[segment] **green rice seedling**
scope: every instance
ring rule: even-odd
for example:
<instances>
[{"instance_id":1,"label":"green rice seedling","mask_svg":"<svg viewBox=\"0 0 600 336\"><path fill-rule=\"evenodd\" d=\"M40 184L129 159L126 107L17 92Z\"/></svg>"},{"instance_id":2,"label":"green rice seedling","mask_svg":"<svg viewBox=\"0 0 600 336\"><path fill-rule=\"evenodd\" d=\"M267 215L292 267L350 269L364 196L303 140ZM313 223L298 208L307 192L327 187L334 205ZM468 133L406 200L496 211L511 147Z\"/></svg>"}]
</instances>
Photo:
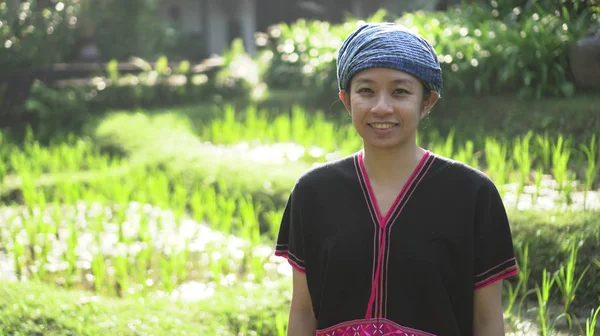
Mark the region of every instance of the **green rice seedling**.
<instances>
[{"instance_id":1,"label":"green rice seedling","mask_svg":"<svg viewBox=\"0 0 600 336\"><path fill-rule=\"evenodd\" d=\"M584 269L577 280L575 278L576 266L578 250L577 243L573 242L570 249L570 254L566 266L563 263L556 275L556 282L563 296L563 313L570 313L570 307L575 298L576 292L582 280L590 265Z\"/></svg>"},{"instance_id":2,"label":"green rice seedling","mask_svg":"<svg viewBox=\"0 0 600 336\"><path fill-rule=\"evenodd\" d=\"M257 111L256 106L250 106L245 109L244 113L243 120L240 124L240 130L243 132L239 135L244 139L249 140L258 139L259 134L257 128Z\"/></svg>"},{"instance_id":3,"label":"green rice seedling","mask_svg":"<svg viewBox=\"0 0 600 336\"><path fill-rule=\"evenodd\" d=\"M596 144L596 135L592 135L589 146L581 145L581 148L585 155L587 160L587 167L585 173L585 179L583 193L583 209L586 210L587 202L588 191L592 189L593 186L598 173L598 171L600 164L598 164L598 159L596 155L600 146Z\"/></svg>"},{"instance_id":4,"label":"green rice seedling","mask_svg":"<svg viewBox=\"0 0 600 336\"><path fill-rule=\"evenodd\" d=\"M24 174L20 176L22 184L21 185L21 190L24 204L29 211L33 212L37 202L36 198L37 194L37 191L34 184L34 178L30 175Z\"/></svg>"},{"instance_id":5,"label":"green rice seedling","mask_svg":"<svg viewBox=\"0 0 600 336\"><path fill-rule=\"evenodd\" d=\"M255 129L256 136L248 139L257 139L261 141L261 142L265 142L269 140L268 136L271 126L268 115L269 115L268 110L260 110L258 113Z\"/></svg>"},{"instance_id":6,"label":"green rice seedling","mask_svg":"<svg viewBox=\"0 0 600 336\"><path fill-rule=\"evenodd\" d=\"M220 283L225 274L227 274L227 267L228 259L224 257L222 253L218 251L213 251L211 254L211 260L209 264L209 269L212 276L212 280L217 283Z\"/></svg>"},{"instance_id":7,"label":"green rice seedling","mask_svg":"<svg viewBox=\"0 0 600 336\"><path fill-rule=\"evenodd\" d=\"M12 253L14 261L16 277L21 280L26 276L22 273L25 269L26 264L25 245L21 233L20 235L21 228L17 226L12 228L11 239L11 243L13 243L8 246L12 245Z\"/></svg>"},{"instance_id":8,"label":"green rice seedling","mask_svg":"<svg viewBox=\"0 0 600 336\"><path fill-rule=\"evenodd\" d=\"M192 214L192 216L195 220L199 222L203 222L205 218L204 206L203 202L204 202L202 194L202 192L196 188L193 192L191 197L190 200L190 206Z\"/></svg>"},{"instance_id":9,"label":"green rice seedling","mask_svg":"<svg viewBox=\"0 0 600 336\"><path fill-rule=\"evenodd\" d=\"M443 151L441 155L451 158L454 154L454 147L455 129L452 129L449 133L445 140L443 147Z\"/></svg>"},{"instance_id":10,"label":"green rice seedling","mask_svg":"<svg viewBox=\"0 0 600 336\"><path fill-rule=\"evenodd\" d=\"M431 151L439 155L450 158L453 158L454 152L454 130L455 129L451 130L446 138L442 138L437 131L429 133L426 142Z\"/></svg>"},{"instance_id":11,"label":"green rice seedling","mask_svg":"<svg viewBox=\"0 0 600 336\"><path fill-rule=\"evenodd\" d=\"M522 139L517 138L514 142L513 149L513 157L518 169L520 177L519 180L517 194L517 199L516 203L518 207L520 198L524 191L525 185L527 184L530 173L531 173L532 165L534 158L534 154L531 153L530 148L530 142L533 134L530 130Z\"/></svg>"},{"instance_id":12,"label":"green rice seedling","mask_svg":"<svg viewBox=\"0 0 600 336\"><path fill-rule=\"evenodd\" d=\"M507 146L494 139L488 137L485 140L485 155L487 166L487 173L498 186L504 186L508 181L509 172L512 170L512 160L509 159Z\"/></svg>"},{"instance_id":13,"label":"green rice seedling","mask_svg":"<svg viewBox=\"0 0 600 336\"><path fill-rule=\"evenodd\" d=\"M525 243L524 245L517 245L516 248L517 256L516 260L518 269L519 270L518 275L518 280L521 284L520 288L520 292L521 296L525 296L527 294L528 288L529 279L531 274L531 270L529 266L529 244Z\"/></svg>"},{"instance_id":14,"label":"green rice seedling","mask_svg":"<svg viewBox=\"0 0 600 336\"><path fill-rule=\"evenodd\" d=\"M188 274L187 264L189 259L189 246L187 242L186 242L185 246L180 250L176 252L172 259L172 267L176 276L177 280L180 282L187 278Z\"/></svg>"},{"instance_id":15,"label":"green rice seedling","mask_svg":"<svg viewBox=\"0 0 600 336\"><path fill-rule=\"evenodd\" d=\"M168 176L163 172L158 169L156 169L151 172L151 176L148 188L149 198L149 202L153 204L162 208L168 208L169 204L169 194L170 196Z\"/></svg>"},{"instance_id":16,"label":"green rice seedling","mask_svg":"<svg viewBox=\"0 0 600 336\"><path fill-rule=\"evenodd\" d=\"M204 211L206 215L206 219L211 227L219 229L221 215L220 210L219 204L217 202L217 195L214 187L208 187L204 189L203 198L203 202L202 206L204 207Z\"/></svg>"},{"instance_id":17,"label":"green rice seedling","mask_svg":"<svg viewBox=\"0 0 600 336\"><path fill-rule=\"evenodd\" d=\"M521 279L518 279L516 286L513 286L511 282L505 281L507 299L507 303L506 307L504 311L504 315L506 315L510 314L519 295L520 289L522 285Z\"/></svg>"},{"instance_id":18,"label":"green rice seedling","mask_svg":"<svg viewBox=\"0 0 600 336\"><path fill-rule=\"evenodd\" d=\"M292 136L291 140L300 144L304 146L310 146L310 141L307 137L308 124L307 119L306 111L302 107L295 105L292 109L292 122L291 126L292 132Z\"/></svg>"},{"instance_id":19,"label":"green rice seedling","mask_svg":"<svg viewBox=\"0 0 600 336\"><path fill-rule=\"evenodd\" d=\"M543 168L544 167L540 166L536 169L534 179L535 188L535 192L532 196L532 204L534 204L539 198L541 190L541 184L543 177Z\"/></svg>"},{"instance_id":20,"label":"green rice seedling","mask_svg":"<svg viewBox=\"0 0 600 336\"><path fill-rule=\"evenodd\" d=\"M91 267L91 271L94 278L94 288L97 293L101 294L105 294L106 290L105 288L106 284L106 265L104 260L104 256L98 251L92 256Z\"/></svg>"},{"instance_id":21,"label":"green rice seedling","mask_svg":"<svg viewBox=\"0 0 600 336\"><path fill-rule=\"evenodd\" d=\"M550 171L551 169L552 147L552 143L547 133L543 135L536 135L536 141L538 148L536 152L538 153L540 158L542 167L544 171Z\"/></svg>"},{"instance_id":22,"label":"green rice seedling","mask_svg":"<svg viewBox=\"0 0 600 336\"><path fill-rule=\"evenodd\" d=\"M178 179L174 186L174 191L171 193L172 197L170 204L170 208L173 209L175 216L176 224L179 225L183 217L186 212L186 208L188 203L188 192L187 188L185 184L182 180Z\"/></svg>"},{"instance_id":23,"label":"green rice seedling","mask_svg":"<svg viewBox=\"0 0 600 336\"><path fill-rule=\"evenodd\" d=\"M23 226L27 235L28 247L29 252L29 256L31 260L36 260L36 252L34 247L37 246L37 242L38 228L37 222L35 219L35 214L33 219L23 221Z\"/></svg>"},{"instance_id":24,"label":"green rice seedling","mask_svg":"<svg viewBox=\"0 0 600 336\"><path fill-rule=\"evenodd\" d=\"M277 238L279 230L280 224L283 214L283 210L271 210L267 212L266 211L265 217L268 224L269 230L269 237L273 240Z\"/></svg>"},{"instance_id":25,"label":"green rice seedling","mask_svg":"<svg viewBox=\"0 0 600 336\"><path fill-rule=\"evenodd\" d=\"M564 188L564 195L567 206L569 206L573 203L572 200L572 194L576 181L576 177L574 173L569 171L567 174L566 182Z\"/></svg>"},{"instance_id":26,"label":"green rice seedling","mask_svg":"<svg viewBox=\"0 0 600 336\"><path fill-rule=\"evenodd\" d=\"M265 259L261 256L257 255L257 249L254 249L251 245L244 248L244 253L245 255L244 262L250 274L250 279L260 283L264 278L266 273L264 269Z\"/></svg>"},{"instance_id":27,"label":"green rice seedling","mask_svg":"<svg viewBox=\"0 0 600 336\"><path fill-rule=\"evenodd\" d=\"M226 105L223 110L224 119L220 120L216 120L211 123L211 129L212 133L210 139L214 139L218 143L229 144L233 144L237 142L240 135L240 131L238 123L236 119L236 114L235 107L231 105Z\"/></svg>"},{"instance_id":28,"label":"green rice seedling","mask_svg":"<svg viewBox=\"0 0 600 336\"><path fill-rule=\"evenodd\" d=\"M238 198L237 204L237 208L240 216L241 222L241 236L249 240L253 243L260 243L260 231L258 218L258 214L260 211L260 205L253 202L252 198L249 194L247 197L242 196Z\"/></svg>"},{"instance_id":29,"label":"green rice seedling","mask_svg":"<svg viewBox=\"0 0 600 336\"><path fill-rule=\"evenodd\" d=\"M312 128L313 131L310 144L318 146L328 152L331 152L338 148L337 143L338 141L335 128L333 124L327 121L325 116L321 111L317 112L313 121Z\"/></svg>"},{"instance_id":30,"label":"green rice seedling","mask_svg":"<svg viewBox=\"0 0 600 336\"><path fill-rule=\"evenodd\" d=\"M236 206L236 199L232 199L227 196L223 194L219 194L216 199L218 208L218 214L215 215L217 222L214 223L210 222L211 226L214 225L213 228L216 228L223 232L230 234L234 233L234 229L233 224L235 214ZM241 237L244 238L250 238L248 237Z\"/></svg>"},{"instance_id":31,"label":"green rice seedling","mask_svg":"<svg viewBox=\"0 0 600 336\"><path fill-rule=\"evenodd\" d=\"M340 131L340 137L342 140L340 144L340 150L342 155L349 155L358 151L363 147L363 141L361 137L357 135L356 131L353 125L348 125L341 128Z\"/></svg>"},{"instance_id":32,"label":"green rice seedling","mask_svg":"<svg viewBox=\"0 0 600 336\"><path fill-rule=\"evenodd\" d=\"M68 264L66 283L67 287L71 287L73 283L73 277L75 273L76 269L76 264L78 257L76 251L77 246L78 242L78 233L74 222L73 221L69 223L69 231L67 241L67 248L65 254L65 259Z\"/></svg>"},{"instance_id":33,"label":"green rice seedling","mask_svg":"<svg viewBox=\"0 0 600 336\"><path fill-rule=\"evenodd\" d=\"M144 239L146 240L142 240L142 247L135 257L134 275L132 277L136 284L141 285L143 291L152 285L151 280L147 278L148 270L152 269L151 268L151 263L153 252L151 243L149 239Z\"/></svg>"},{"instance_id":34,"label":"green rice seedling","mask_svg":"<svg viewBox=\"0 0 600 336\"><path fill-rule=\"evenodd\" d=\"M479 169L479 165L478 158L474 150L474 142L471 140L467 140L464 145L459 148L455 156L455 159L464 163L476 169Z\"/></svg>"},{"instance_id":35,"label":"green rice seedling","mask_svg":"<svg viewBox=\"0 0 600 336\"><path fill-rule=\"evenodd\" d=\"M552 147L552 172L554 177L558 184L558 190L559 194L563 192L568 180L568 168L569 160L571 155L570 140L565 140L561 134L557 140Z\"/></svg>"},{"instance_id":36,"label":"green rice seedling","mask_svg":"<svg viewBox=\"0 0 600 336\"><path fill-rule=\"evenodd\" d=\"M287 316L286 314L282 312L276 311L275 321L276 329L276 336L285 336L287 332L287 328L286 327L288 320Z\"/></svg>"},{"instance_id":37,"label":"green rice seedling","mask_svg":"<svg viewBox=\"0 0 600 336\"><path fill-rule=\"evenodd\" d=\"M113 261L115 269L116 289L117 295L122 296L126 296L129 291L130 287L129 276L129 265L126 254L119 254L115 256Z\"/></svg>"},{"instance_id":38,"label":"green rice seedling","mask_svg":"<svg viewBox=\"0 0 600 336\"><path fill-rule=\"evenodd\" d=\"M273 129L274 133L273 138L275 142L286 142L290 140L290 136L292 128L291 127L291 120L287 114L281 114L274 119L273 125Z\"/></svg>"},{"instance_id":39,"label":"green rice seedling","mask_svg":"<svg viewBox=\"0 0 600 336\"><path fill-rule=\"evenodd\" d=\"M548 313L550 296L551 290L555 280L555 277L550 276L548 271L545 269L543 270L541 287L536 283L535 287L538 301L538 321L541 333L542 336L547 336L552 334L552 324Z\"/></svg>"},{"instance_id":40,"label":"green rice seedling","mask_svg":"<svg viewBox=\"0 0 600 336\"><path fill-rule=\"evenodd\" d=\"M36 220L38 221L39 249L39 258L36 258L40 265L37 267L39 276L41 279L45 279L46 275L46 267L48 258L48 254L52 249L52 242L49 238L51 235L53 230L51 225L45 221L43 217L39 216Z\"/></svg>"},{"instance_id":41,"label":"green rice seedling","mask_svg":"<svg viewBox=\"0 0 600 336\"><path fill-rule=\"evenodd\" d=\"M594 310L596 311L592 310L592 311L589 318L586 319L586 323L585 336L596 336L595 329L597 325L598 318L600 311L600 306L599 306Z\"/></svg>"},{"instance_id":42,"label":"green rice seedling","mask_svg":"<svg viewBox=\"0 0 600 336\"><path fill-rule=\"evenodd\" d=\"M160 258L160 267L161 283L162 287L165 292L170 293L174 290L176 284L174 283L173 278L174 273L172 268L172 264L170 261L170 256L162 254Z\"/></svg>"}]
</instances>

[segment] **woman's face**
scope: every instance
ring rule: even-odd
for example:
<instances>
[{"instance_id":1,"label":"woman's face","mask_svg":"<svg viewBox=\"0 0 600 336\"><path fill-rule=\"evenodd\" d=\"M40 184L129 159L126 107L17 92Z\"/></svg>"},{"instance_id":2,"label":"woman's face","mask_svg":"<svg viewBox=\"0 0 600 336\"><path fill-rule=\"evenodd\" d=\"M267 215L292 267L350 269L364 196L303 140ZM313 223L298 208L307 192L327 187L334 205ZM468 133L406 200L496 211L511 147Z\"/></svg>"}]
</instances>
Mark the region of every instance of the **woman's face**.
<instances>
[{"instance_id":1,"label":"woman's face","mask_svg":"<svg viewBox=\"0 0 600 336\"><path fill-rule=\"evenodd\" d=\"M434 91L425 98L423 85L419 79L402 71L385 68L369 68L356 74L351 81L350 91L340 91L340 97L351 116L353 124L359 134L363 139L365 148L378 148L393 149L415 144L417 127L420 121L437 101L438 95Z\"/></svg>"}]
</instances>

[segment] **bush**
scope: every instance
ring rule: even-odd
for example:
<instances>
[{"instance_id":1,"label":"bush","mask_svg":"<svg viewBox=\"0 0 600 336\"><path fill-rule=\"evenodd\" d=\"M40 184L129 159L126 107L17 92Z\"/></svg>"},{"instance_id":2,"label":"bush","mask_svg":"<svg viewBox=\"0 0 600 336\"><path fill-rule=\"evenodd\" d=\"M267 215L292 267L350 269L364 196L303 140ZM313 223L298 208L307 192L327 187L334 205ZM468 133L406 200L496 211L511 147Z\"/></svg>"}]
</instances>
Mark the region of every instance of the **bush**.
<instances>
[{"instance_id":1,"label":"bush","mask_svg":"<svg viewBox=\"0 0 600 336\"><path fill-rule=\"evenodd\" d=\"M0 75L0 119L3 123L10 124L10 120L22 117L18 115L23 110L19 107L27 98L34 79L31 71L36 68L67 60L71 57L76 42L73 32L76 27L77 17L79 10L79 2L75 0L67 0L50 5L47 1L28 0L18 1L0 1Z\"/></svg>"},{"instance_id":2,"label":"bush","mask_svg":"<svg viewBox=\"0 0 600 336\"><path fill-rule=\"evenodd\" d=\"M72 31L76 28L77 18L79 11L79 2L75 0L66 0L50 5L47 1L26 0L22 1L3 1L0 5L0 38L2 51L0 55L0 72L6 72L17 69L25 69L35 66L42 66L63 61L69 56L75 41Z\"/></svg>"},{"instance_id":3,"label":"bush","mask_svg":"<svg viewBox=\"0 0 600 336\"><path fill-rule=\"evenodd\" d=\"M517 7L511 13L501 17L498 10L488 5L471 4L467 6L453 8L443 12L416 12L389 19L414 29L431 42L437 52L443 69L446 93L473 95L511 93L518 93L521 97L572 96L576 90L570 79L568 64L568 48L590 28L600 18L589 10L582 11L581 15L571 16L565 6L561 11L547 10L538 5L526 10ZM266 42L260 43L263 49L273 53L271 70L265 75L268 87L306 88L312 97L333 97L337 92L335 66L337 51L343 40L361 21L350 19L346 24L332 25L322 22L300 20L291 25L280 24L271 28ZM379 22L386 18L385 12L379 11L366 21Z\"/></svg>"},{"instance_id":4,"label":"bush","mask_svg":"<svg viewBox=\"0 0 600 336\"><path fill-rule=\"evenodd\" d=\"M82 24L84 37L95 43L99 49L101 59L106 60L114 59L123 60L133 56L149 59L155 59L159 57L164 49L169 49L172 45L174 30L163 20L158 15L158 2L154 0L129 0L124 2L119 0L105 0L101 1L89 0L81 0L83 5L82 16L86 19Z\"/></svg>"}]
</instances>

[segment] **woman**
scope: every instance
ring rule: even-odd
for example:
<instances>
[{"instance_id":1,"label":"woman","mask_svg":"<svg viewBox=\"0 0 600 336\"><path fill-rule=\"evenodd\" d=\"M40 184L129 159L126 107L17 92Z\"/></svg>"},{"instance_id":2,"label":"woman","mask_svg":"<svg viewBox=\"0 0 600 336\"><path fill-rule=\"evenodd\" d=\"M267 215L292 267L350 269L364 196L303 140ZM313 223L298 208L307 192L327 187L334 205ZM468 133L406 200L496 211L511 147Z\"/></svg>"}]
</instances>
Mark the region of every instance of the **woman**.
<instances>
[{"instance_id":1,"label":"woman","mask_svg":"<svg viewBox=\"0 0 600 336\"><path fill-rule=\"evenodd\" d=\"M360 152L308 171L297 180L285 209L277 242L276 255L286 257L293 267L293 292L289 318L288 335L504 335L501 299L501 280L517 273L508 221L501 198L495 186L486 175L461 163L434 154L416 144L416 128L438 100L442 89L442 75L435 51L424 38L392 23L363 25L346 38L338 53L339 96L365 146Z\"/></svg>"}]
</instances>

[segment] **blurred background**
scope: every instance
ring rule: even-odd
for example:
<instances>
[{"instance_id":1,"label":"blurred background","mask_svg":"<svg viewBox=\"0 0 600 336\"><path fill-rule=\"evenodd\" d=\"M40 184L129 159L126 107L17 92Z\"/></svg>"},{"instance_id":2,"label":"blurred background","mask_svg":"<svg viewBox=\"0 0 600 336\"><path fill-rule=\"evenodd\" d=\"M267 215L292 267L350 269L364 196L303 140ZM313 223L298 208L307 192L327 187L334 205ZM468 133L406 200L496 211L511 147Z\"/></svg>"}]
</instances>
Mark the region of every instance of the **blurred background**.
<instances>
[{"instance_id":1,"label":"blurred background","mask_svg":"<svg viewBox=\"0 0 600 336\"><path fill-rule=\"evenodd\" d=\"M395 21L423 35L435 48L443 69L445 86L443 97L420 127L418 144L486 172L500 188L509 214L520 269L519 276L504 283L505 319L509 335L600 335L600 176L600 6L596 0L421 0L417 1L367 0L3 0L0 9L0 335L285 335L291 287L291 266L272 255L283 208L296 178L308 168L356 152L363 145L337 96L336 53L344 38L364 22Z\"/></svg>"}]
</instances>

